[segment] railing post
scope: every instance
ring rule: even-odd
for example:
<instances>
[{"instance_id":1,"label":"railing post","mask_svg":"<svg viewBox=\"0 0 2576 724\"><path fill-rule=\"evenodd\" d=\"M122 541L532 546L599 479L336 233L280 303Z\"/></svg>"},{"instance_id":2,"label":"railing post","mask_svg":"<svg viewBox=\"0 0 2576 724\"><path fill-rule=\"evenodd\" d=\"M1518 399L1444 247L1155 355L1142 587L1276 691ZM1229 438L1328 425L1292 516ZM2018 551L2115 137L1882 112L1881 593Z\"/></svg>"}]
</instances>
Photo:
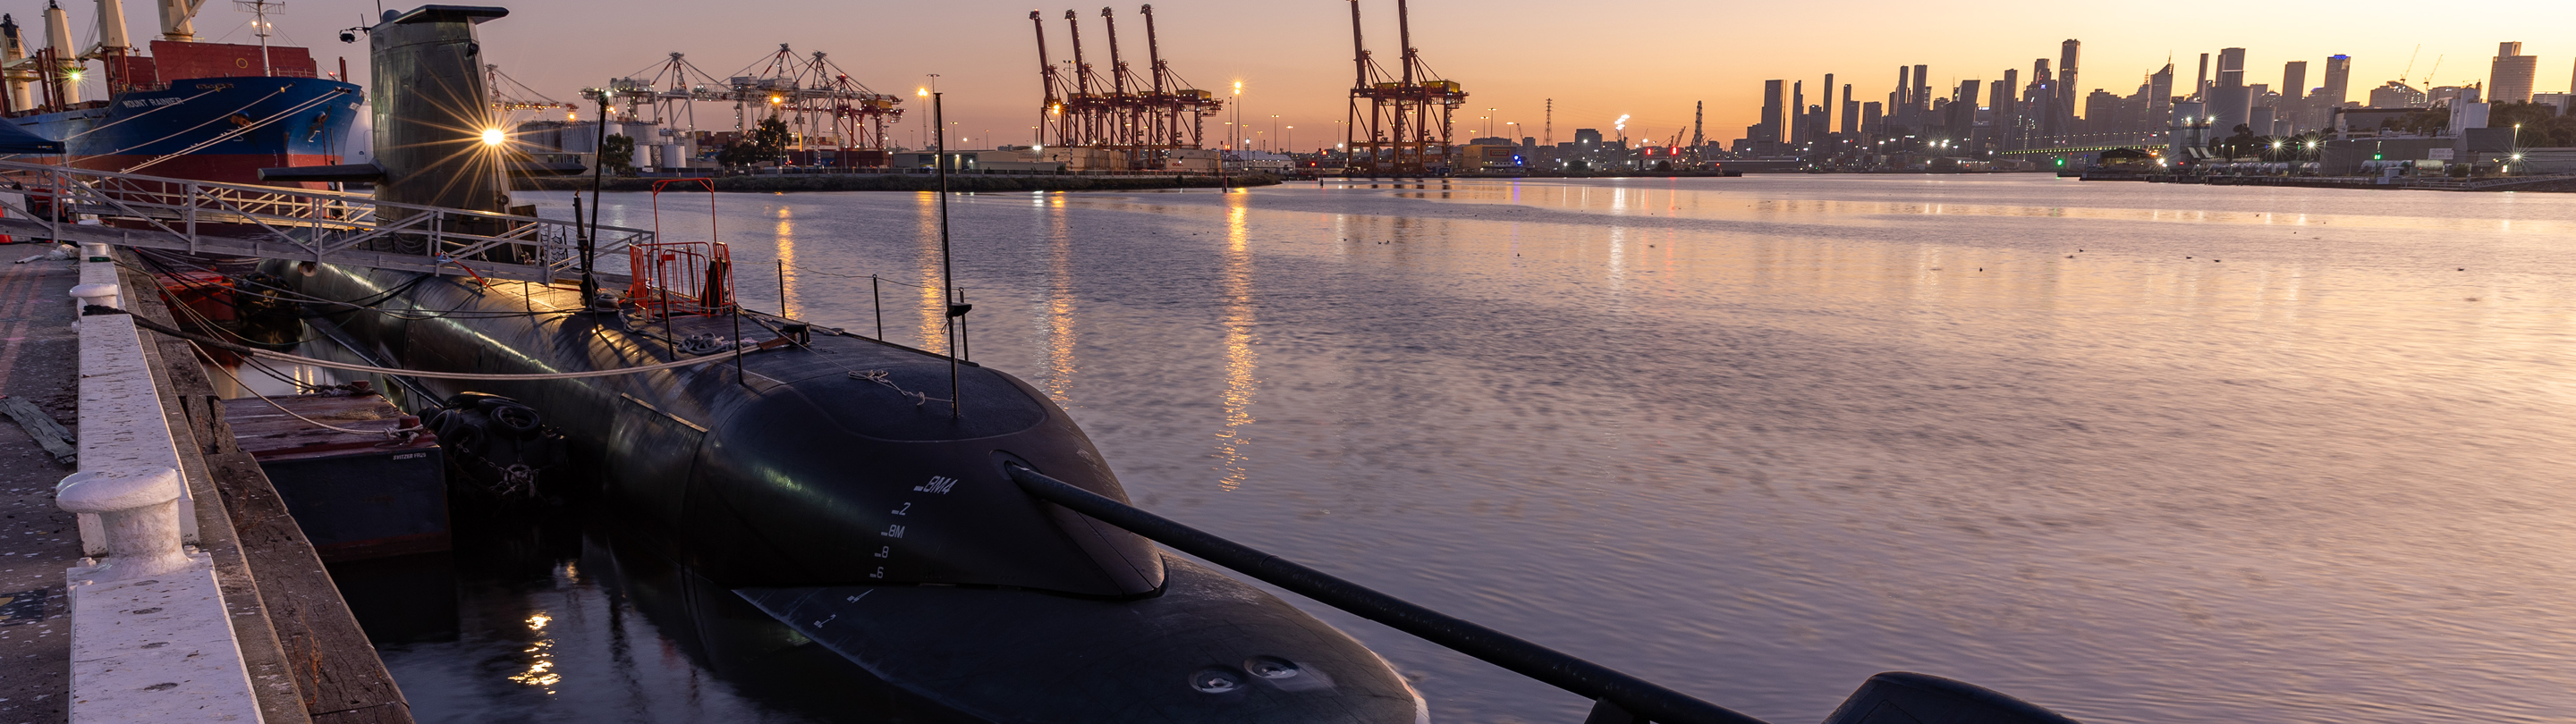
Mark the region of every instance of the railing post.
<instances>
[{"instance_id":1,"label":"railing post","mask_svg":"<svg viewBox=\"0 0 2576 724\"><path fill-rule=\"evenodd\" d=\"M200 192L198 183L188 183L185 187L186 206L184 210L186 231L193 244L198 235L197 230L197 224Z\"/></svg>"}]
</instances>

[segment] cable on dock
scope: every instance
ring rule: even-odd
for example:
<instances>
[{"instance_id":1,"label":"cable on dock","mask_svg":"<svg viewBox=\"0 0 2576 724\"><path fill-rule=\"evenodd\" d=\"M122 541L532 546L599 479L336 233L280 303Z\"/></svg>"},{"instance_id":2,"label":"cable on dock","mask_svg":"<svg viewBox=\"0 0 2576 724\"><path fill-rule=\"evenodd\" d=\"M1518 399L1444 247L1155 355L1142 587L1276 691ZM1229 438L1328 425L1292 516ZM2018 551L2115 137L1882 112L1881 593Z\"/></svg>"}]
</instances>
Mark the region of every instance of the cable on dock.
<instances>
[{"instance_id":1,"label":"cable on dock","mask_svg":"<svg viewBox=\"0 0 2576 724\"><path fill-rule=\"evenodd\" d=\"M339 370L438 379L489 380L553 380L616 376L687 367L728 359L753 352L773 349L790 343L784 337L726 352L637 367L571 372L518 374L443 372L391 368L314 358L239 345L177 329L138 316L134 319L137 326L204 345L210 345L247 356ZM128 314L123 310L96 305L86 305L83 315Z\"/></svg>"}]
</instances>

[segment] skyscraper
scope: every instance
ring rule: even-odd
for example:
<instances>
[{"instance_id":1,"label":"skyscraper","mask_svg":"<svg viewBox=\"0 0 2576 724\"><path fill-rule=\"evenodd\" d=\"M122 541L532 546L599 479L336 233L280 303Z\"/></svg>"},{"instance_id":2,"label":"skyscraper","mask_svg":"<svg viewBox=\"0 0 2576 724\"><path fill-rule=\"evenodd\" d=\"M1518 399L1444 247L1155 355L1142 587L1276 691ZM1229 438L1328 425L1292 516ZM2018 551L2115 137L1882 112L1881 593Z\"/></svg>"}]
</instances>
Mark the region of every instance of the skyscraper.
<instances>
[{"instance_id":1,"label":"skyscraper","mask_svg":"<svg viewBox=\"0 0 2576 724\"><path fill-rule=\"evenodd\" d=\"M1755 127L1759 129L1750 134L1749 139L1756 143L1777 143L1781 141L1784 128L1783 112L1786 104L1784 80L1766 80L1764 90L1764 104L1761 111L1761 122Z\"/></svg>"},{"instance_id":2,"label":"skyscraper","mask_svg":"<svg viewBox=\"0 0 2576 724\"><path fill-rule=\"evenodd\" d=\"M1913 66L1914 83L1913 90L1909 99L1911 108L1917 115L1930 109L1932 104L1931 89L1928 79L1928 65L1918 64Z\"/></svg>"},{"instance_id":3,"label":"skyscraper","mask_svg":"<svg viewBox=\"0 0 2576 724\"><path fill-rule=\"evenodd\" d=\"M1856 141L1860 132L1858 115L1860 104L1853 95L1853 89L1851 84L1844 84L1842 88L1842 94L1844 98L1842 110L1841 132L1847 137Z\"/></svg>"},{"instance_id":4,"label":"skyscraper","mask_svg":"<svg viewBox=\"0 0 2576 724\"><path fill-rule=\"evenodd\" d=\"M1791 114L1789 140L1793 144L1803 144L1809 141L1808 135L1809 131L1803 88L1803 81L1793 81L1789 106Z\"/></svg>"},{"instance_id":5,"label":"skyscraper","mask_svg":"<svg viewBox=\"0 0 2576 724\"><path fill-rule=\"evenodd\" d=\"M2500 42L2499 51L2492 63L2486 100L2498 103L2529 103L2535 85L2537 57L2521 54L2522 42Z\"/></svg>"},{"instance_id":6,"label":"skyscraper","mask_svg":"<svg viewBox=\"0 0 2576 724\"><path fill-rule=\"evenodd\" d=\"M2170 61L2149 77L2149 95L2146 105L2143 129L2153 129L2162 128L2168 125L2172 110L2172 96L2175 67Z\"/></svg>"},{"instance_id":7,"label":"skyscraper","mask_svg":"<svg viewBox=\"0 0 2576 724\"><path fill-rule=\"evenodd\" d=\"M1997 130L1996 140L2001 150L2017 150L2022 135L2020 115L2013 94L2018 92L2018 69L2008 69L2003 71L2001 83L1992 90L1993 123Z\"/></svg>"},{"instance_id":8,"label":"skyscraper","mask_svg":"<svg viewBox=\"0 0 2576 724\"><path fill-rule=\"evenodd\" d=\"M2313 105L2306 96L2308 88L2305 84L2307 61L2290 61L2285 64L2281 94L2282 103L2279 109L2279 118L2290 121L2293 126L2312 127L2317 126Z\"/></svg>"},{"instance_id":9,"label":"skyscraper","mask_svg":"<svg viewBox=\"0 0 2576 724\"><path fill-rule=\"evenodd\" d=\"M1902 106L1907 100L1911 85L1910 67L1899 65L1899 76L1891 102L1895 107Z\"/></svg>"},{"instance_id":10,"label":"skyscraper","mask_svg":"<svg viewBox=\"0 0 2576 724\"><path fill-rule=\"evenodd\" d=\"M1815 120L1816 134L1820 136L1834 132L1831 120L1837 108L1834 98L1834 74L1828 73L1824 77L1824 83L1822 89L1823 96L1819 115Z\"/></svg>"},{"instance_id":11,"label":"skyscraper","mask_svg":"<svg viewBox=\"0 0 2576 724\"><path fill-rule=\"evenodd\" d=\"M2192 91L2189 95L2192 100L2206 101L2206 94L2210 87L2210 54L2202 53L2199 57L2197 75Z\"/></svg>"},{"instance_id":12,"label":"skyscraper","mask_svg":"<svg viewBox=\"0 0 2576 724\"><path fill-rule=\"evenodd\" d=\"M2347 101L2351 60L2349 56L2339 54L2328 57L2324 71L2324 84L2317 92L2318 102L2325 106L2339 106Z\"/></svg>"},{"instance_id":13,"label":"skyscraper","mask_svg":"<svg viewBox=\"0 0 2576 724\"><path fill-rule=\"evenodd\" d=\"M2245 48L2224 48L2219 53L2216 79L2208 95L2209 115L2215 119L2211 122L2212 133L2220 138L2233 135L2237 126L2248 124L2251 109L2253 105L2251 91L2244 82ZM2261 129L2249 129L2258 134L2268 132Z\"/></svg>"},{"instance_id":14,"label":"skyscraper","mask_svg":"<svg viewBox=\"0 0 2576 724\"><path fill-rule=\"evenodd\" d=\"M2082 93L2078 81L2078 64L2080 41L2075 39L2063 40L2058 72L2058 112L2061 117L2061 128L2071 131L2074 127L2073 121L2077 116L2078 94Z\"/></svg>"},{"instance_id":15,"label":"skyscraper","mask_svg":"<svg viewBox=\"0 0 2576 724\"><path fill-rule=\"evenodd\" d=\"M2048 58L2037 58L2034 62L2030 84L2025 88L2024 114L2037 134L2036 138L2045 139L2053 137L2060 133L2057 116L2054 112L2056 84L2051 76ZM2036 146L2041 144L2033 143L2025 146Z\"/></svg>"}]
</instances>

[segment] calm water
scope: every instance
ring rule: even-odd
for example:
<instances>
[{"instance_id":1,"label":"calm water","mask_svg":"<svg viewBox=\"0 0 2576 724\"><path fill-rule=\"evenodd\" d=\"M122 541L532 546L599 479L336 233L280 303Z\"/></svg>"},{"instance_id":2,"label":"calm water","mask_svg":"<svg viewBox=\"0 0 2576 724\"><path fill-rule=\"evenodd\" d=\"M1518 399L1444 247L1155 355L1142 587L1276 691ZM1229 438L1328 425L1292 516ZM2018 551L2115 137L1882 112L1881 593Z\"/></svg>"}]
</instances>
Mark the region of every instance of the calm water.
<instances>
[{"instance_id":1,"label":"calm water","mask_svg":"<svg viewBox=\"0 0 2576 724\"><path fill-rule=\"evenodd\" d=\"M1008 194L956 198L957 275L972 297L972 355L1043 388L1081 420L1143 506L1400 595L1778 722L1818 721L1871 672L1908 669L1978 682L2091 722L2562 722L2576 706L2575 433L2576 197L2094 184L2030 177L1824 177L1277 187L1244 193ZM628 616L637 592L598 569L598 542L560 543L516 575L461 570L459 629L387 652L423 720L776 721L907 716L892 693L846 708L812 701L838 685L778 687L776 671L711 665L664 617ZM712 203L755 305L776 307L778 259L794 314L864 332L877 325L867 274L880 274L887 336L938 345L935 297L899 284L938 283L928 195L724 195ZM1309 604L1414 677L1441 721L1575 722L1584 701L1366 622ZM665 196L662 222L675 239L708 223L707 197ZM607 223L651 226L645 197L612 197ZM519 680L542 655L553 681ZM535 195L554 213L568 213L568 195Z\"/></svg>"}]
</instances>

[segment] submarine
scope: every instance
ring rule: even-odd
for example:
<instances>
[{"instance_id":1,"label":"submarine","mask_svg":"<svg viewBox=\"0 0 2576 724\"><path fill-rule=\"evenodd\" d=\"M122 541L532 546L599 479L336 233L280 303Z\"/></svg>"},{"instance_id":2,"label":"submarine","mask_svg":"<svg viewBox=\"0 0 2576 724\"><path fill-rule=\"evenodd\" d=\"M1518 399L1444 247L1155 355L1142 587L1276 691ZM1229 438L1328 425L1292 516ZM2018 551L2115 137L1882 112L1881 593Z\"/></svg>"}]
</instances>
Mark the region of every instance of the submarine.
<instances>
[{"instance_id":1,"label":"submarine","mask_svg":"<svg viewBox=\"0 0 2576 724\"><path fill-rule=\"evenodd\" d=\"M1128 498L1107 462L1066 411L1020 378L967 361L742 308L732 296L727 248L714 241L657 244L626 282L595 292L585 268L584 284L488 283L469 274L442 275L276 260L263 268L307 300L305 315L373 364L419 371L516 375L512 380L410 380L429 400L507 398L539 411L560 436L584 498L648 537L662 555L888 683L975 717L998 722L1429 722L1426 702L1385 660L1344 633L1252 585L1170 554L1140 536L1027 495L1009 477L1022 467L1124 503ZM493 142L475 26L508 15L502 7L432 5L387 13L369 29L375 163L269 170L274 181L372 180L379 200L473 211L507 212L510 174L555 172ZM571 379L544 376L651 366L759 345L722 362ZM367 243L413 252L428 239L395 235ZM457 262L464 265L525 252L502 246Z\"/></svg>"}]
</instances>

